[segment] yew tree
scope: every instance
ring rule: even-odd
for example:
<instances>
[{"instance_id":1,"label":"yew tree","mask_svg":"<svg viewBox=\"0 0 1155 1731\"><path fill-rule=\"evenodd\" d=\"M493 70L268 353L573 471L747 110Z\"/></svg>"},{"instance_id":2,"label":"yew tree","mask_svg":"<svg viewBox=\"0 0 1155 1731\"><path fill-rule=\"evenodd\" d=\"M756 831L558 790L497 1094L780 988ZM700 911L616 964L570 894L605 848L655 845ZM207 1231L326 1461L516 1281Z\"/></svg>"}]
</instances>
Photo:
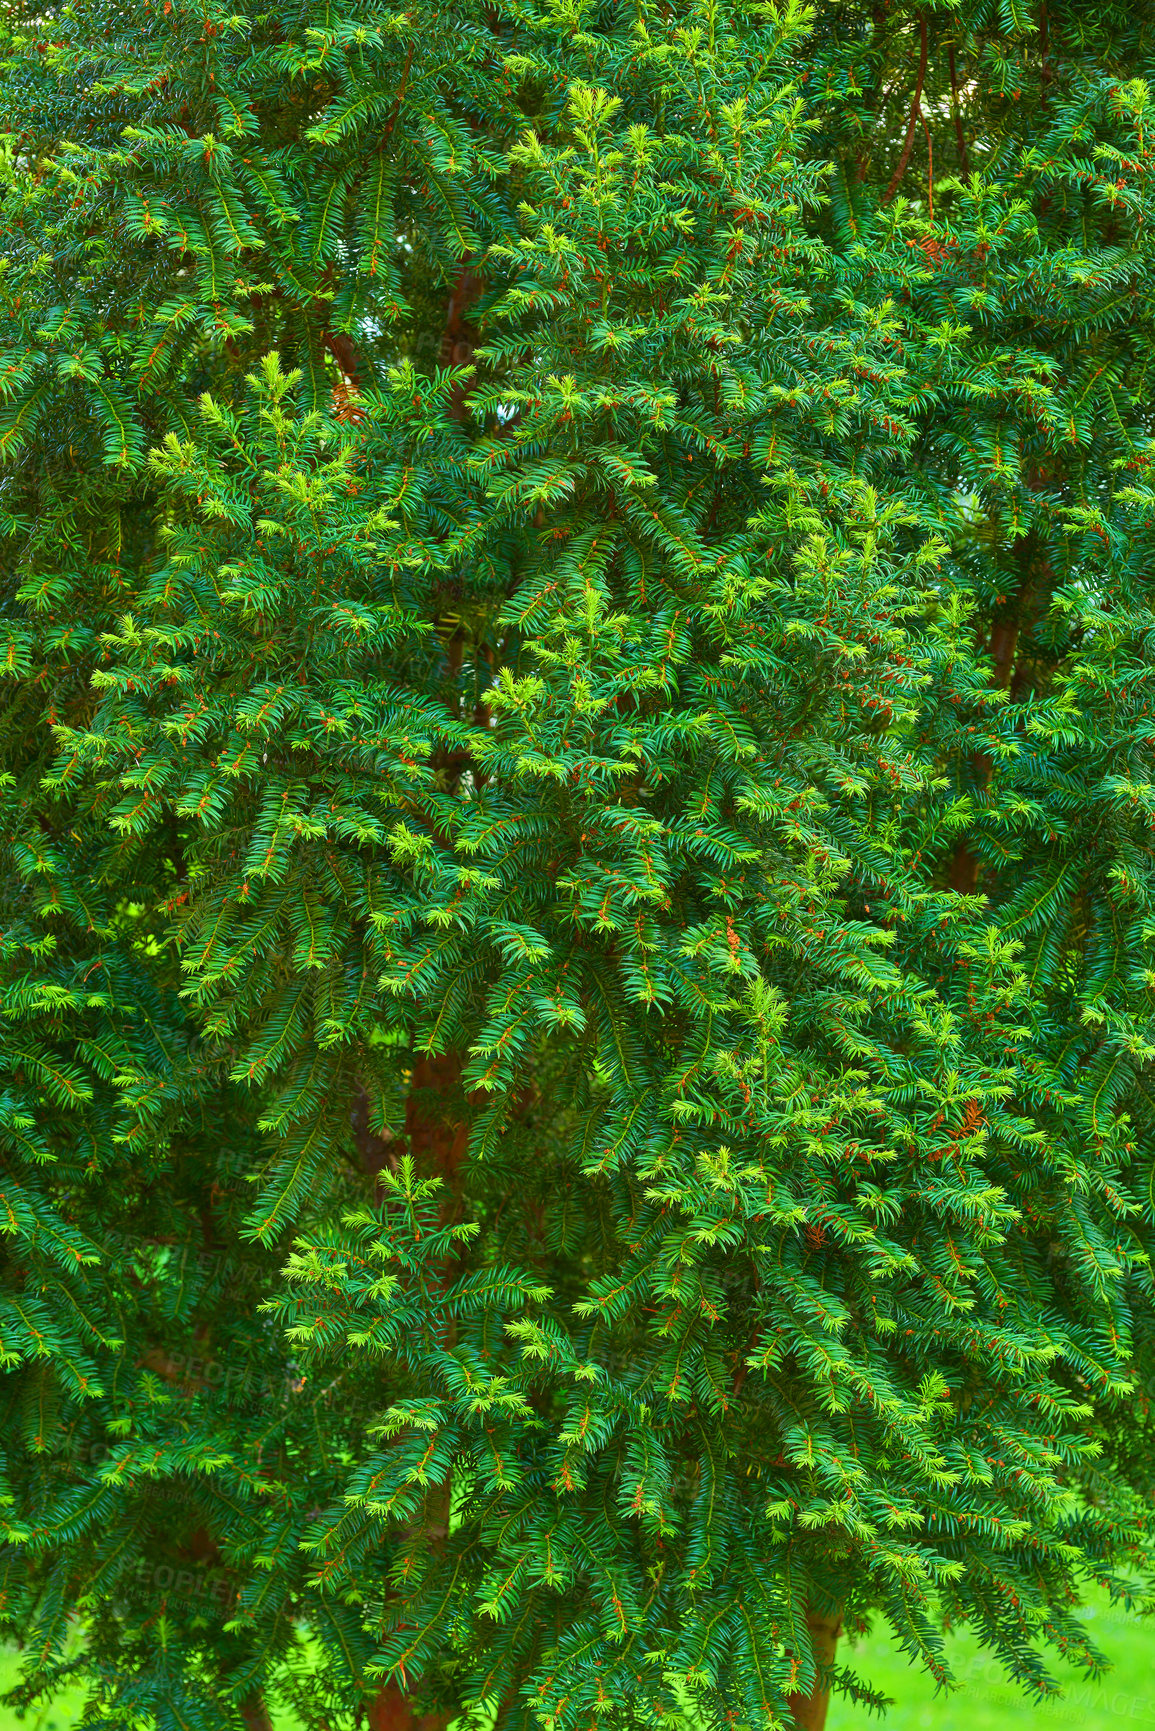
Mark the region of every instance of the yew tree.
<instances>
[{"instance_id":1,"label":"yew tree","mask_svg":"<svg viewBox=\"0 0 1155 1731\"><path fill-rule=\"evenodd\" d=\"M1138 1612L1150 1602L1153 1499L1155 585L1153 12L1113 1L430 0L405 12L378 0L11 0L0 28L0 671L0 1410L0 1617L24 1653L18 1705L84 1680L89 1727L343 1731L605 1731L670 1723L821 1730L832 1693L882 1704L860 1677L855 1639L872 1627L949 1686L951 1630L966 1626L1028 1693L1054 1693L1053 1659L1102 1669L1079 1608L1095 1585Z\"/></svg>"}]
</instances>

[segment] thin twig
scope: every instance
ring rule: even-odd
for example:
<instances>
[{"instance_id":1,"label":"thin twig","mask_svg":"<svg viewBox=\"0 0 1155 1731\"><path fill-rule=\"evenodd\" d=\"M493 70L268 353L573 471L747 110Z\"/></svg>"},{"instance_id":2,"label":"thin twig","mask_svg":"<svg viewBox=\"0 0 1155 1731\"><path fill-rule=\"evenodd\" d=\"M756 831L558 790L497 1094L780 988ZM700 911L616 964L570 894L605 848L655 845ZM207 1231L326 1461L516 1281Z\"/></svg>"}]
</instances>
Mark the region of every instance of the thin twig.
<instances>
[{"instance_id":1,"label":"thin twig","mask_svg":"<svg viewBox=\"0 0 1155 1731\"><path fill-rule=\"evenodd\" d=\"M952 97L952 111L959 150L961 174L964 180L968 180L970 174L968 152L963 128L955 59L955 45L951 43L948 50L948 55Z\"/></svg>"},{"instance_id":2,"label":"thin twig","mask_svg":"<svg viewBox=\"0 0 1155 1731\"><path fill-rule=\"evenodd\" d=\"M414 39L410 39L401 78L394 101L379 143L383 145L392 132L406 94L414 53Z\"/></svg>"},{"instance_id":3,"label":"thin twig","mask_svg":"<svg viewBox=\"0 0 1155 1731\"><path fill-rule=\"evenodd\" d=\"M902 180L910 158L917 123L921 116L921 96L927 68L928 36L926 15L924 11L919 15L920 29L920 62L903 151L891 181L882 200L883 205L890 202Z\"/></svg>"},{"instance_id":4,"label":"thin twig","mask_svg":"<svg viewBox=\"0 0 1155 1731\"><path fill-rule=\"evenodd\" d=\"M897 77L885 87L879 99L877 115L864 141L857 158L857 178L859 182L864 180L869 162L870 148L877 133L884 120L886 104L893 93L897 81Z\"/></svg>"}]
</instances>

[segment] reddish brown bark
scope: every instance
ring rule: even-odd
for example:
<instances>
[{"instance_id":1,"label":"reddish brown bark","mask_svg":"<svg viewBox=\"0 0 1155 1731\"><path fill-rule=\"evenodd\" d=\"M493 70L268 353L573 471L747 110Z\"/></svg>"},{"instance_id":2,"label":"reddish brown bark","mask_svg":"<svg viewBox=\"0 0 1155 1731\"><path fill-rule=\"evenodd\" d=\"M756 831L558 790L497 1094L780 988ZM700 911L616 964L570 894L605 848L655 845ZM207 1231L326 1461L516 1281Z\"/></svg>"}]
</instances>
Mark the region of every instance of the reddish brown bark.
<instances>
[{"instance_id":1,"label":"reddish brown bark","mask_svg":"<svg viewBox=\"0 0 1155 1731\"><path fill-rule=\"evenodd\" d=\"M406 1107L405 1130L411 1152L422 1173L439 1175L448 1187L453 1187L468 1142L468 1127L453 1111L452 1106L461 1086L462 1062L460 1054L451 1051L440 1054L419 1054L414 1061L410 1091Z\"/></svg>"},{"instance_id":2,"label":"reddish brown bark","mask_svg":"<svg viewBox=\"0 0 1155 1731\"><path fill-rule=\"evenodd\" d=\"M352 1110L352 1124L355 1146L362 1169L375 1180L377 1200L381 1200L383 1189L379 1181L380 1171L387 1166L395 1170L397 1159L397 1140L387 1132L382 1135L373 1130L370 1123L370 1100L364 1087L357 1087Z\"/></svg>"},{"instance_id":3,"label":"reddish brown bark","mask_svg":"<svg viewBox=\"0 0 1155 1731\"><path fill-rule=\"evenodd\" d=\"M414 1060L404 1124L405 1141L421 1176L440 1176L444 1186L440 1213L443 1226L461 1216L463 1164L469 1135L462 1094L463 1055L453 1050L439 1054L418 1054ZM471 364L480 335L470 315L484 285L480 274L467 260L461 267L449 296L439 358L439 365L457 367ZM451 1714L416 1714L408 1697L395 1681L377 1690L367 1703L368 1731L444 1731ZM363 1165L375 1174L396 1159L396 1148L369 1129L368 1101L362 1092L354 1108L354 1135ZM438 1545L447 1533L452 1485L450 1481L430 1492L429 1511L433 1518L426 1530L432 1545ZM467 381L454 387L448 411L460 423L466 416ZM464 638L456 631L446 648L452 672L459 671L464 651ZM452 1346L452 1325L445 1344Z\"/></svg>"},{"instance_id":4,"label":"reddish brown bark","mask_svg":"<svg viewBox=\"0 0 1155 1731\"><path fill-rule=\"evenodd\" d=\"M1021 578L1019 592L1014 602L1015 614L992 625L988 648L993 665L992 676L995 687L1011 692L1012 701L1017 695L1021 681L1015 670L1023 619L1033 599L1035 574L1031 567L1032 538L1026 537L1021 557ZM950 885L957 893L972 894L977 890L979 860L964 840L956 850L950 870ZM976 754L973 763L977 787L985 789L993 772L993 761L985 754Z\"/></svg>"},{"instance_id":5,"label":"reddish brown bark","mask_svg":"<svg viewBox=\"0 0 1155 1731\"><path fill-rule=\"evenodd\" d=\"M367 1724L368 1731L444 1731L452 1716L449 1712L419 1714L414 1712L410 1700L395 1683L390 1683L376 1693L368 1703Z\"/></svg>"},{"instance_id":6,"label":"reddish brown bark","mask_svg":"<svg viewBox=\"0 0 1155 1731\"><path fill-rule=\"evenodd\" d=\"M323 332L322 340L348 382L348 390L354 394L359 392L361 383L359 358L350 336L346 332L327 329Z\"/></svg>"},{"instance_id":7,"label":"reddish brown bark","mask_svg":"<svg viewBox=\"0 0 1155 1731\"><path fill-rule=\"evenodd\" d=\"M465 1104L461 1091L463 1060L457 1051L438 1054L418 1054L414 1061L405 1118L405 1138L420 1175L441 1177L444 1187L440 1215L442 1225L457 1220L461 1215L463 1163L470 1133L462 1109ZM398 1683L390 1680L366 1701L368 1731L444 1731L453 1715L448 1712L418 1713ZM435 1551L447 1536L453 1483L448 1478L443 1485L433 1487L428 1496L424 1529L427 1541ZM367 1108L358 1148L364 1147L363 1160L376 1158L374 1144L381 1152L379 1167L394 1158L388 1145L367 1131ZM454 1331L451 1321L443 1344L452 1347Z\"/></svg>"},{"instance_id":8,"label":"reddish brown bark","mask_svg":"<svg viewBox=\"0 0 1155 1731\"><path fill-rule=\"evenodd\" d=\"M950 877L950 887L958 894L975 894L977 887L979 860L965 841L958 845L952 861Z\"/></svg>"},{"instance_id":9,"label":"reddish brown bark","mask_svg":"<svg viewBox=\"0 0 1155 1731\"><path fill-rule=\"evenodd\" d=\"M241 1705L240 1710L242 1718L249 1731L274 1731L273 1723L261 1695L255 1694L246 1699Z\"/></svg>"},{"instance_id":10,"label":"reddish brown bark","mask_svg":"<svg viewBox=\"0 0 1155 1731\"><path fill-rule=\"evenodd\" d=\"M1010 683L1020 628L1019 619L994 625L992 630L988 651L994 663L994 683L1000 688L1007 688Z\"/></svg>"},{"instance_id":11,"label":"reddish brown bark","mask_svg":"<svg viewBox=\"0 0 1155 1731\"><path fill-rule=\"evenodd\" d=\"M813 1687L808 1695L797 1693L787 1698L797 1731L824 1731L829 1703L829 1689L822 1686L822 1673L832 1668L842 1627L841 1616L830 1618L810 1612L807 1619L813 1654L818 1671Z\"/></svg>"},{"instance_id":12,"label":"reddish brown bark","mask_svg":"<svg viewBox=\"0 0 1155 1731\"><path fill-rule=\"evenodd\" d=\"M469 315L482 290L482 277L467 261L462 266L449 298L440 356L440 365L458 367L472 363L479 334ZM465 418L468 381L455 386L450 400L449 415L460 423Z\"/></svg>"}]
</instances>

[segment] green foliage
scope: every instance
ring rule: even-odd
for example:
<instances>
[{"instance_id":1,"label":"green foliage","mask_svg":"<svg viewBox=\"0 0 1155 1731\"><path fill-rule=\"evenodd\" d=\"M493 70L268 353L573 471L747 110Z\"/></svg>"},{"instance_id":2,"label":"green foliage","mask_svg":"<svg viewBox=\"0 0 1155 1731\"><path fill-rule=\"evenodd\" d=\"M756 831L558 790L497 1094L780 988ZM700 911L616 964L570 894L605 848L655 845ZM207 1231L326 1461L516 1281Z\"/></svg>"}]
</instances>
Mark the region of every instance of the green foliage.
<instances>
[{"instance_id":1,"label":"green foliage","mask_svg":"<svg viewBox=\"0 0 1155 1731\"><path fill-rule=\"evenodd\" d=\"M1151 461L1151 27L1140 8L685 4L486 3L393 13L373 0L252 7L93 4L10 15L6 44L0 532L4 537L0 1181L4 1623L26 1646L25 1699L85 1676L91 1725L266 1726L273 1708L327 1730L433 1713L479 1727L651 1725L690 1706L710 1725L775 1726L827 1684L872 1703L853 1656L816 1666L817 1620L883 1621L906 1655L949 1682L941 1619L965 1626L1027 1692L1054 1690L1046 1654L1097 1670L1078 1602L1094 1582L1122 1604L1145 1604L1151 1533L1155 703Z\"/></svg>"}]
</instances>

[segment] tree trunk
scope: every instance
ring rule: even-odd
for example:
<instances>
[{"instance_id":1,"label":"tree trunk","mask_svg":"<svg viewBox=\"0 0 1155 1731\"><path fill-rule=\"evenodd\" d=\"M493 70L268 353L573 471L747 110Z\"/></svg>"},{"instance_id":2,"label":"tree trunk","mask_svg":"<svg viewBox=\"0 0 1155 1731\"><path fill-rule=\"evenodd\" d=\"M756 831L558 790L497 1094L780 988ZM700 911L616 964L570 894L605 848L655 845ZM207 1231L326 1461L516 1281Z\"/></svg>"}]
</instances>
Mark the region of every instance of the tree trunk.
<instances>
[{"instance_id":1,"label":"tree trunk","mask_svg":"<svg viewBox=\"0 0 1155 1731\"><path fill-rule=\"evenodd\" d=\"M439 1176L444 1186L440 1212L442 1225L459 1220L462 1206L462 1164L468 1141L468 1125L458 1107L463 1061L460 1052L415 1055L405 1116L405 1141L421 1176ZM468 261L462 264L448 301L439 358L443 367L470 364L479 335L469 315L483 287L480 275ZM367 1701L367 1731L443 1731L453 1715L444 1713L416 1713L408 1696L392 1681L377 1690ZM368 1131L367 1101L357 1101L355 1131L362 1162L375 1175L396 1153ZM430 1492L430 1501L439 1500L436 1545L447 1535L453 1483L448 1478L444 1486ZM455 385L448 413L459 422L465 419L468 384ZM463 645L459 640L450 647L450 663L459 669ZM453 1346L452 1324L444 1346Z\"/></svg>"},{"instance_id":2,"label":"tree trunk","mask_svg":"<svg viewBox=\"0 0 1155 1731\"><path fill-rule=\"evenodd\" d=\"M449 1712L416 1714L409 1699L395 1683L389 1683L375 1694L369 1703L367 1719L368 1731L444 1731L452 1716Z\"/></svg>"},{"instance_id":3,"label":"tree trunk","mask_svg":"<svg viewBox=\"0 0 1155 1731\"><path fill-rule=\"evenodd\" d=\"M1019 683L1016 674L1016 658L1025 621L1036 602L1036 569L1037 537L1033 531L1019 540L1016 556L1020 573L1011 613L992 625L987 651L993 663L993 685L1008 691L1012 702L1017 698ZM977 890L979 861L964 839L957 847L951 865L949 885L958 893L973 894ZM984 753L978 753L973 761L977 791L986 790L993 772L993 761ZM1043 576L1049 575L1049 569L1044 565Z\"/></svg>"},{"instance_id":4,"label":"tree trunk","mask_svg":"<svg viewBox=\"0 0 1155 1731\"><path fill-rule=\"evenodd\" d=\"M405 1130L410 1152L423 1175L435 1175L441 1178L447 1189L445 1219L456 1218L460 1197L449 1193L455 1192L468 1139L468 1126L454 1117L451 1105L446 1109L441 1102L451 1101L460 1086L463 1065L460 1053L451 1051L437 1055L419 1054L415 1058L406 1109Z\"/></svg>"},{"instance_id":5,"label":"tree trunk","mask_svg":"<svg viewBox=\"0 0 1155 1731\"><path fill-rule=\"evenodd\" d=\"M449 298L439 360L442 367L456 367L472 364L479 337L477 329L469 315L482 290L483 280L480 274L468 261L462 264ZM470 385L466 382L453 386L448 413L455 421L463 422L466 414L466 398Z\"/></svg>"},{"instance_id":6,"label":"tree trunk","mask_svg":"<svg viewBox=\"0 0 1155 1731\"><path fill-rule=\"evenodd\" d=\"M462 1206L462 1163L468 1141L468 1125L458 1109L463 1060L458 1052L415 1055L405 1118L405 1138L420 1175L441 1177L443 1185L440 1214L442 1225L459 1219ZM366 1704L366 1731L444 1731L454 1714L447 1712L418 1713L398 1683L391 1681L375 1691ZM447 1536L453 1484L448 1477L444 1485L430 1489L426 1519L433 1511L433 1526L425 1528L431 1547L437 1548ZM454 1330L451 1322L443 1345L452 1348ZM449 1268L445 1272L446 1286L453 1277Z\"/></svg>"},{"instance_id":7,"label":"tree trunk","mask_svg":"<svg viewBox=\"0 0 1155 1731\"><path fill-rule=\"evenodd\" d=\"M838 1639L841 1632L841 1615L823 1617L814 1612L809 1612L807 1621L817 1673L812 1690L808 1695L794 1694L787 1699L797 1731L824 1731L829 1701L829 1689L823 1686L823 1673L833 1666Z\"/></svg>"},{"instance_id":8,"label":"tree trunk","mask_svg":"<svg viewBox=\"0 0 1155 1731\"><path fill-rule=\"evenodd\" d=\"M260 1692L248 1696L240 1707L241 1716L248 1731L273 1731L272 1721Z\"/></svg>"}]
</instances>

